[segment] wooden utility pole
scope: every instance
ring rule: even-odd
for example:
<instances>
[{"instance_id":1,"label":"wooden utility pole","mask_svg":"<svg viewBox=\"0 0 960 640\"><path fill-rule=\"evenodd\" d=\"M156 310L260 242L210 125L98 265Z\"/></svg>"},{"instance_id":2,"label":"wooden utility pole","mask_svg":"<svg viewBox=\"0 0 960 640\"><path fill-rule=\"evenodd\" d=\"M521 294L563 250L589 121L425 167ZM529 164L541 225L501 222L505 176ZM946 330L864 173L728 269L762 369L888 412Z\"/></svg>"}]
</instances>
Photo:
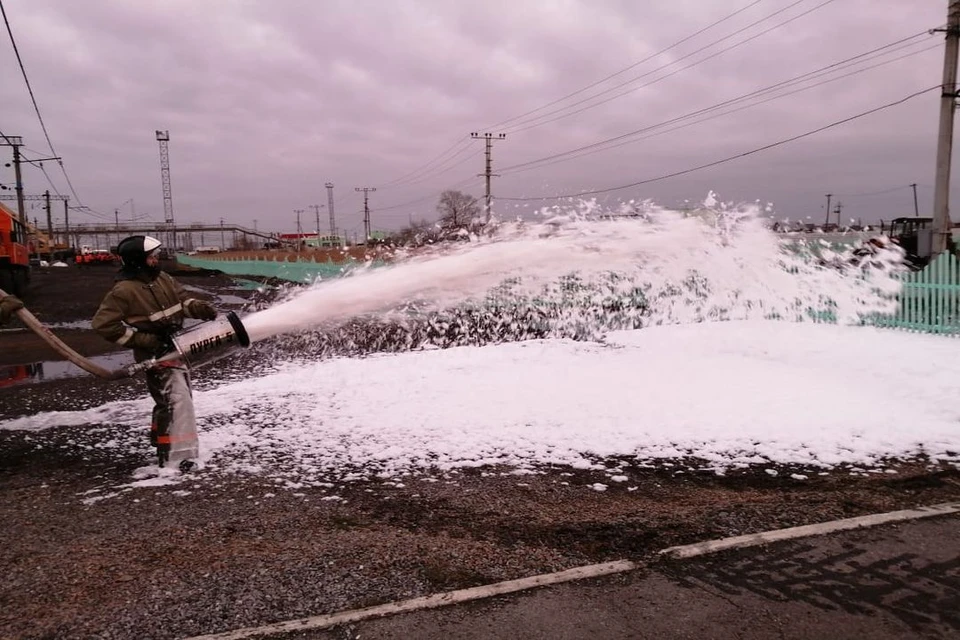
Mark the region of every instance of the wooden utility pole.
<instances>
[{"instance_id":1,"label":"wooden utility pole","mask_svg":"<svg viewBox=\"0 0 960 640\"><path fill-rule=\"evenodd\" d=\"M947 25L945 30L946 38L940 111L936 164L933 223L932 257L947 249L951 231L951 221L949 209L949 193L954 121L957 94L956 85L958 49L960 42L960 0L949 0Z\"/></svg>"},{"instance_id":2,"label":"wooden utility pole","mask_svg":"<svg viewBox=\"0 0 960 640\"><path fill-rule=\"evenodd\" d=\"M484 176L486 181L485 198L485 221L489 222L491 215L492 198L491 193L491 177L499 177L492 173L492 145L494 140L500 140L505 139L506 134L502 133L497 134L487 133L482 134L474 132L470 136L475 139L485 139L485 155L486 159L485 166L485 172L477 175Z\"/></svg>"},{"instance_id":3,"label":"wooden utility pole","mask_svg":"<svg viewBox=\"0 0 960 640\"><path fill-rule=\"evenodd\" d=\"M370 212L368 204L368 192L375 192L377 188L363 187L356 187L355 191L360 192L362 191L364 195L364 217L365 239L365 244L368 244L371 236L371 227Z\"/></svg>"}]
</instances>

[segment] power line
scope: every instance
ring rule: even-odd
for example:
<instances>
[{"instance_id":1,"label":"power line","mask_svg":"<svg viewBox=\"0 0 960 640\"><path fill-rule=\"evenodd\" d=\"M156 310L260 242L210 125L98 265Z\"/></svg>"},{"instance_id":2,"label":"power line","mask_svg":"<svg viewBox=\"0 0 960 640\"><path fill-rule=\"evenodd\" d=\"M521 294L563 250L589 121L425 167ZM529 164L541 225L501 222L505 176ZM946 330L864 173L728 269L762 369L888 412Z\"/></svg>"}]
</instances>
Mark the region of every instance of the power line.
<instances>
[{"instance_id":1,"label":"power line","mask_svg":"<svg viewBox=\"0 0 960 640\"><path fill-rule=\"evenodd\" d=\"M53 156L58 156L51 139L43 119L36 99L26 71L3 4L2 0L0 0L0 9L8 34L10 40L30 97L41 127L51 152ZM78 204L82 204L80 199L66 171L62 160L57 160L66 181L72 193Z\"/></svg>"},{"instance_id":2,"label":"power line","mask_svg":"<svg viewBox=\"0 0 960 640\"><path fill-rule=\"evenodd\" d=\"M940 44L925 48L803 87L735 108L679 126L648 135L638 136L712 112L795 84L800 84L844 69L874 59L866 57L893 46L893 50L875 57L881 57L919 43L912 43L902 46L903 42L918 37L913 36L798 76L686 114L591 144L503 168L502 173L514 173L542 167L612 149L691 126L786 97L886 65L940 47ZM613 146L609 143L623 141Z\"/></svg>"},{"instance_id":3,"label":"power line","mask_svg":"<svg viewBox=\"0 0 960 640\"><path fill-rule=\"evenodd\" d=\"M541 106L488 127L484 127L480 129L487 130L498 128L506 124L523 118L536 112L554 105L603 83L665 53L734 17L765 0L755 0L749 4L704 27L649 56L576 91ZM383 185L383 188L388 187L398 186L409 178L423 171L427 171L433 164L438 163L455 149L462 146L461 150L454 154L455 157L464 150L470 148L470 137L462 137L447 149L437 156L418 168ZM801 2L806 0L797 0Z\"/></svg>"},{"instance_id":4,"label":"power line","mask_svg":"<svg viewBox=\"0 0 960 640\"><path fill-rule=\"evenodd\" d=\"M559 157L592 149L600 145L680 122L738 102L795 84L812 80L843 69L852 62L860 64L918 44L912 41L929 34L926 30L862 53L743 95L690 113L613 138L580 148L502 169L503 174L516 171L533 164L544 166L572 158L555 159ZM938 44L933 47L929 47L802 88L775 96L684 125L670 129L661 133L669 132L767 102L785 97L885 65L896 61L941 46ZM399 204L377 208L381 212L418 204L435 197L435 193ZM616 146L592 150L591 154L635 142L639 140L629 140ZM470 177L450 187L453 188L471 182ZM588 153L581 153L580 157Z\"/></svg>"},{"instance_id":5,"label":"power line","mask_svg":"<svg viewBox=\"0 0 960 640\"><path fill-rule=\"evenodd\" d=\"M23 63L6 13L3 4L2 0L0 0L0 10L16 57L25 82L38 119L49 146L53 155L57 155L45 125Z\"/></svg>"},{"instance_id":6,"label":"power line","mask_svg":"<svg viewBox=\"0 0 960 640\"><path fill-rule=\"evenodd\" d=\"M25 156L21 155L24 162L39 169L43 174L50 187L59 199L64 197L53 180L46 171L42 161L31 160ZM113 220L110 216L78 202L79 207L71 207L71 208L96 218L108 221ZM0 136L4 135L0 132Z\"/></svg>"},{"instance_id":7,"label":"power line","mask_svg":"<svg viewBox=\"0 0 960 640\"><path fill-rule=\"evenodd\" d=\"M438 192L432 190L430 194L416 199L393 205L385 206L376 208L378 212L383 212L405 207L420 203L438 196ZM464 158L455 164L444 169L439 173L444 173L484 153L485 152L479 150L474 153ZM475 184L480 184L480 181L474 179L478 176L471 176L445 188L454 189L468 183ZM422 182L426 177L414 182Z\"/></svg>"},{"instance_id":8,"label":"power line","mask_svg":"<svg viewBox=\"0 0 960 640\"><path fill-rule=\"evenodd\" d=\"M31 160L22 154L21 155L22 162L29 164L39 169L43 174L49 183L51 188L58 197L62 197L62 195L55 184L47 173L41 161Z\"/></svg>"},{"instance_id":9,"label":"power line","mask_svg":"<svg viewBox=\"0 0 960 640\"><path fill-rule=\"evenodd\" d=\"M417 199L402 203L383 207L378 207L377 213L405 207L420 203L428 200L437 197L438 192L432 192L428 195ZM463 180L448 187L448 189L454 189L463 186L481 185L483 181L476 176L471 176Z\"/></svg>"},{"instance_id":10,"label":"power line","mask_svg":"<svg viewBox=\"0 0 960 640\"><path fill-rule=\"evenodd\" d=\"M839 197L843 197L847 198L872 196L886 194L905 189L909 189L913 187L913 184L902 185L877 191L855 193L849 194L833 194ZM920 187L925 185L916 185Z\"/></svg>"},{"instance_id":11,"label":"power line","mask_svg":"<svg viewBox=\"0 0 960 640\"><path fill-rule=\"evenodd\" d=\"M644 85L627 90L605 99L568 113L562 112L611 92L676 64L749 29L808 0L797 0L791 4L772 13L767 16L669 63L647 72L637 77L567 106L518 123L507 128L507 133L515 133L537 127L566 118L596 107L628 94L656 83L721 55L819 9L836 0L825 0L818 5L802 13L787 19L743 40L711 54L706 57L658 78ZM541 120L553 114L561 114L554 118Z\"/></svg>"},{"instance_id":12,"label":"power line","mask_svg":"<svg viewBox=\"0 0 960 640\"><path fill-rule=\"evenodd\" d=\"M521 120L515 125L507 128L514 132L529 129L573 115L600 105L643 87L635 88L570 113L538 123L537 120L561 112L599 97L680 62L778 15L808 0L797 0L786 6L674 61L630 80L626 81L567 106L524 121L524 117L579 94L650 60L686 42L758 4L764 0L755 1L708 25L646 58L570 94L530 111L501 122L500 124ZM424 181L457 166L469 158L440 170L431 170L431 165L438 165L433 169L438 169L468 149L461 138L444 152L418 169L390 182L386 186L399 186L406 181L411 184ZM728 47L692 64L657 79L643 86L647 86L709 60L808 14L834 1L825 0L818 5L775 25L747 39ZM412 181L408 179L423 172L427 172ZM460 148L450 157L442 160L457 148Z\"/></svg>"},{"instance_id":13,"label":"power line","mask_svg":"<svg viewBox=\"0 0 960 640\"><path fill-rule=\"evenodd\" d=\"M609 188L585 191L572 194L536 197L500 197L499 200L520 201L552 200L578 197L616 191L651 183L670 178L688 174L771 149L821 132L826 130L904 103L911 99L942 87L938 84L911 94L900 99L823 126L813 130L760 147L715 161L687 169L627 184Z\"/></svg>"},{"instance_id":14,"label":"power line","mask_svg":"<svg viewBox=\"0 0 960 640\"><path fill-rule=\"evenodd\" d=\"M519 115L483 128L485 130L501 128L516 120L521 119L538 111L545 109L586 91L653 59L711 29L762 2L764 0L757 0L683 38L647 57L569 94L536 108Z\"/></svg>"},{"instance_id":15,"label":"power line","mask_svg":"<svg viewBox=\"0 0 960 640\"><path fill-rule=\"evenodd\" d=\"M447 149L440 154L423 165L412 171L384 184L381 188L385 188L399 186L408 179L432 166L446 156L452 151L460 146L460 150L452 155L455 157L464 151L472 147L468 136L463 136Z\"/></svg>"},{"instance_id":16,"label":"power line","mask_svg":"<svg viewBox=\"0 0 960 640\"><path fill-rule=\"evenodd\" d=\"M456 162L443 167L442 169L438 166L434 172L403 184L393 186L406 186L420 183L439 176L475 158L484 152L476 150L475 151ZM461 153L469 151L471 147L466 147L456 155L449 158L447 162L451 162Z\"/></svg>"}]
</instances>

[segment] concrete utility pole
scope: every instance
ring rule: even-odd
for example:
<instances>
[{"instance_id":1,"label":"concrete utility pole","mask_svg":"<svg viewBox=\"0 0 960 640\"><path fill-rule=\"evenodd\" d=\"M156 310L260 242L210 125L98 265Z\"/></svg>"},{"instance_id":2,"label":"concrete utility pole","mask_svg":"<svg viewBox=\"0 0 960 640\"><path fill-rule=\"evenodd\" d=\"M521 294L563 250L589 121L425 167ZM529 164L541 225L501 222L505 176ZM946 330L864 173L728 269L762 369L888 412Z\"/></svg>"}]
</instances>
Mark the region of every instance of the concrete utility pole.
<instances>
[{"instance_id":1,"label":"concrete utility pole","mask_svg":"<svg viewBox=\"0 0 960 640\"><path fill-rule=\"evenodd\" d=\"M64 224L65 228L64 245L71 246L70 236L69 215L69 199L65 197L63 201L64 203Z\"/></svg>"},{"instance_id":2,"label":"concrete utility pole","mask_svg":"<svg viewBox=\"0 0 960 640\"><path fill-rule=\"evenodd\" d=\"M27 224L23 195L23 189L21 169L21 159L19 149L22 144L22 136L3 136L0 146L8 146L12 147L13 153L13 163L15 174L15 190L18 209L18 216L21 223L25 228Z\"/></svg>"},{"instance_id":3,"label":"concrete utility pole","mask_svg":"<svg viewBox=\"0 0 960 640\"><path fill-rule=\"evenodd\" d=\"M48 190L44 192L44 204L46 213L47 225L47 246L51 263L53 256L52 246L53 240L53 232L52 217L50 201L50 192Z\"/></svg>"},{"instance_id":4,"label":"concrete utility pole","mask_svg":"<svg viewBox=\"0 0 960 640\"><path fill-rule=\"evenodd\" d=\"M932 255L934 256L947 249L949 239L951 235L951 221L949 209L949 193L954 121L957 93L956 85L958 49L960 42L960 0L949 0L947 26L945 30L946 38L937 150L933 222Z\"/></svg>"},{"instance_id":5,"label":"concrete utility pole","mask_svg":"<svg viewBox=\"0 0 960 640\"><path fill-rule=\"evenodd\" d=\"M295 209L294 211L296 215L296 222L297 244L297 252L299 253L301 250L302 238L301 240L302 230L301 223L300 214L305 211L302 209Z\"/></svg>"},{"instance_id":6,"label":"concrete utility pole","mask_svg":"<svg viewBox=\"0 0 960 640\"><path fill-rule=\"evenodd\" d=\"M485 162L485 172L477 175L485 176L486 180L485 203L485 221L489 222L491 215L492 198L491 193L491 177L500 177L492 172L492 145L494 140L500 140L505 139L506 134L502 133L497 134L489 133L481 133L472 132L471 137L475 139L483 139L486 141L485 148L486 164Z\"/></svg>"},{"instance_id":7,"label":"concrete utility pole","mask_svg":"<svg viewBox=\"0 0 960 640\"><path fill-rule=\"evenodd\" d=\"M913 190L913 194L915 213L915 217L919 217L918 201L917 196L917 184L912 182L911 186Z\"/></svg>"},{"instance_id":8,"label":"concrete utility pole","mask_svg":"<svg viewBox=\"0 0 960 640\"><path fill-rule=\"evenodd\" d=\"M363 187L356 187L355 191L364 193L364 217L365 239L365 244L369 242L371 234L371 229L370 212L368 204L368 192L375 192L377 188Z\"/></svg>"},{"instance_id":9,"label":"concrete utility pole","mask_svg":"<svg viewBox=\"0 0 960 640\"><path fill-rule=\"evenodd\" d=\"M224 218L220 217L220 226L221 244L220 251L226 251L225 241L224 234Z\"/></svg>"},{"instance_id":10,"label":"concrete utility pole","mask_svg":"<svg viewBox=\"0 0 960 640\"><path fill-rule=\"evenodd\" d=\"M119 223L119 216L118 209L115 209L115 227L117 238L117 243L119 247L120 238Z\"/></svg>"},{"instance_id":11,"label":"concrete utility pole","mask_svg":"<svg viewBox=\"0 0 960 640\"><path fill-rule=\"evenodd\" d=\"M826 211L826 217L825 228L829 226L830 216L831 211L830 206L832 195L828 193L826 196L827 200Z\"/></svg>"},{"instance_id":12,"label":"concrete utility pole","mask_svg":"<svg viewBox=\"0 0 960 640\"><path fill-rule=\"evenodd\" d=\"M328 200L328 207L330 227L330 236L336 236L337 234L334 211L334 201L333 190L334 184L331 182L326 182L325 186L327 190Z\"/></svg>"},{"instance_id":13,"label":"concrete utility pole","mask_svg":"<svg viewBox=\"0 0 960 640\"><path fill-rule=\"evenodd\" d=\"M320 208L322 208L326 205L315 204L310 207L314 208L316 216L316 231L318 246L319 248L320 236L321 238L320 221Z\"/></svg>"}]
</instances>

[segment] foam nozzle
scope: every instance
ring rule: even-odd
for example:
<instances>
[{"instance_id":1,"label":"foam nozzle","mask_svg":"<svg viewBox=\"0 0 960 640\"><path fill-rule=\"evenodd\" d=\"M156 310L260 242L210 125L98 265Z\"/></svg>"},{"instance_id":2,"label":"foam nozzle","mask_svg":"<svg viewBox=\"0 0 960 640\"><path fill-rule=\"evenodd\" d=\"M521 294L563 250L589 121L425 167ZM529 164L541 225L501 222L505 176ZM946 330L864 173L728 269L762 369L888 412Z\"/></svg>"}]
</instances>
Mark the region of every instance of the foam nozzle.
<instances>
[{"instance_id":1,"label":"foam nozzle","mask_svg":"<svg viewBox=\"0 0 960 640\"><path fill-rule=\"evenodd\" d=\"M165 363L177 361L192 369L204 366L249 346L251 342L246 329L237 315L231 311L216 320L205 322L179 332L170 339L174 348L166 354L129 366L126 370L131 376L148 369L161 366Z\"/></svg>"},{"instance_id":2,"label":"foam nozzle","mask_svg":"<svg viewBox=\"0 0 960 640\"><path fill-rule=\"evenodd\" d=\"M175 334L172 339L176 354L191 369L211 363L250 345L249 335L237 314L231 311L218 319L200 324ZM177 356L170 353L171 358L176 360Z\"/></svg>"}]
</instances>

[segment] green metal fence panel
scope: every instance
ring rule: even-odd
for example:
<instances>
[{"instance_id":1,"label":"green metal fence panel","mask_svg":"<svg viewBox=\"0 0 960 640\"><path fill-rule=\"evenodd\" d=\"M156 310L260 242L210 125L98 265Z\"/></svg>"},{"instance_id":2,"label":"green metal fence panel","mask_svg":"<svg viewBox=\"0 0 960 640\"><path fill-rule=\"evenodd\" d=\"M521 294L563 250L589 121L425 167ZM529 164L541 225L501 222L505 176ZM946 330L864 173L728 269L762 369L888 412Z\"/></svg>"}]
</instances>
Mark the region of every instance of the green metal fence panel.
<instances>
[{"instance_id":1,"label":"green metal fence panel","mask_svg":"<svg viewBox=\"0 0 960 640\"><path fill-rule=\"evenodd\" d=\"M181 264L193 267L220 271L228 275L265 277L300 283L311 283L319 279L337 278L358 263L352 262L343 263L323 262L315 262L311 260L301 260L293 262L266 260L234 259L213 259L194 256L178 255L176 260Z\"/></svg>"},{"instance_id":2,"label":"green metal fence panel","mask_svg":"<svg viewBox=\"0 0 960 640\"><path fill-rule=\"evenodd\" d=\"M902 288L899 298L899 308L896 313L888 315L877 315L870 320L876 326L895 328L910 331L955 336L960 336L960 261L954 254L943 252L921 271L905 274L902 278Z\"/></svg>"}]
</instances>

